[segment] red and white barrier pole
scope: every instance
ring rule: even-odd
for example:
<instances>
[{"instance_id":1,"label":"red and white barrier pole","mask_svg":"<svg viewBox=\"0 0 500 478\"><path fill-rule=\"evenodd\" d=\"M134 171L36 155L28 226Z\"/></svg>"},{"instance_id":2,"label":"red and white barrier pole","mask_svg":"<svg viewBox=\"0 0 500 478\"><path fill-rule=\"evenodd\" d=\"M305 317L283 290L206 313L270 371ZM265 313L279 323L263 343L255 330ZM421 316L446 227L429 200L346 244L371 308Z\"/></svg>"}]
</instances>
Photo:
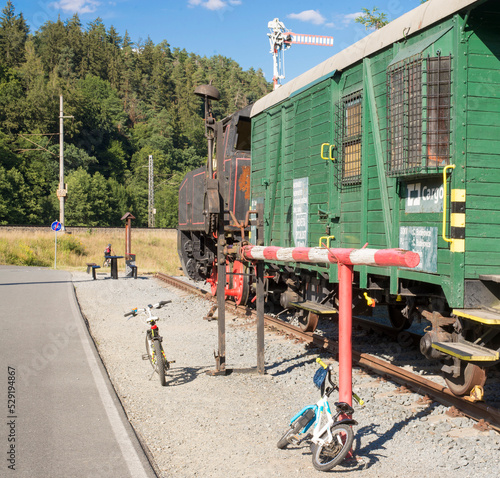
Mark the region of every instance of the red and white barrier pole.
<instances>
[{"instance_id":1,"label":"red and white barrier pole","mask_svg":"<svg viewBox=\"0 0 500 478\"><path fill-rule=\"evenodd\" d=\"M359 249L337 248L309 248L305 247L287 248L272 246L262 246L246 245L241 248L240 253L243 259L251 261L260 260L273 260L285 262L296 262L316 264L341 263L347 265L395 266L412 268L418 266L420 259L418 253L400 249Z\"/></svg>"},{"instance_id":2,"label":"red and white barrier pole","mask_svg":"<svg viewBox=\"0 0 500 478\"><path fill-rule=\"evenodd\" d=\"M319 264L337 263L339 280L339 400L347 403L352 406L352 297L353 265L384 266L393 266L413 268L419 264L420 260L419 254L414 252L400 249L380 249L314 248L299 247L293 248L285 248L273 246L259 246L247 245L240 248L240 254L243 259L251 261L273 260L285 262L295 262Z\"/></svg>"}]
</instances>

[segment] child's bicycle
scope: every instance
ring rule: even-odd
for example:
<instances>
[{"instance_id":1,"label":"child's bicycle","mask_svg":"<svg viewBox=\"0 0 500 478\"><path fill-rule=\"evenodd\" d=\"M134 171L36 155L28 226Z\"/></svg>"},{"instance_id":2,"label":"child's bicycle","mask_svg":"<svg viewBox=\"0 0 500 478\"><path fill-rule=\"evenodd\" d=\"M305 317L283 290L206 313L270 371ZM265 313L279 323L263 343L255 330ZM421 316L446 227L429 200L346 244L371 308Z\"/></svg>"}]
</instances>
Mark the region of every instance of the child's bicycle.
<instances>
[{"instance_id":1,"label":"child's bicycle","mask_svg":"<svg viewBox=\"0 0 500 478\"><path fill-rule=\"evenodd\" d=\"M135 316L143 312L147 317L146 321L150 326L146 334L146 350L147 354L143 357L149 360L154 370L159 376L161 385L166 386L165 375L166 371L170 368L170 364L176 361L167 361L162 344L163 338L160 336L158 327L156 323L159 319L157 316L152 316L151 311L153 308L158 309L172 301L170 300L167 301L161 301L158 303L153 305L149 305L145 308L139 309L137 308L123 315L126 317L129 316Z\"/></svg>"},{"instance_id":2,"label":"child's bicycle","mask_svg":"<svg viewBox=\"0 0 500 478\"><path fill-rule=\"evenodd\" d=\"M343 461L351 449L354 437L351 425L357 425L356 421L350 418L338 419L342 415L351 415L355 412L350 405L344 402L335 402L336 413L333 417L327 400L333 391L338 390L338 386L331 381L331 365L327 366L318 357L317 362L322 366L317 371L314 377L314 384L321 389L321 399L314 405L306 406L292 418L290 428L277 443L278 448L283 449L290 444L298 444L309 437L311 441L312 460L313 466L319 471L328 471ZM353 397L360 405L364 403L354 392ZM312 436L306 433L313 426ZM325 383L327 377L330 387ZM302 434L304 438L299 438Z\"/></svg>"}]
</instances>

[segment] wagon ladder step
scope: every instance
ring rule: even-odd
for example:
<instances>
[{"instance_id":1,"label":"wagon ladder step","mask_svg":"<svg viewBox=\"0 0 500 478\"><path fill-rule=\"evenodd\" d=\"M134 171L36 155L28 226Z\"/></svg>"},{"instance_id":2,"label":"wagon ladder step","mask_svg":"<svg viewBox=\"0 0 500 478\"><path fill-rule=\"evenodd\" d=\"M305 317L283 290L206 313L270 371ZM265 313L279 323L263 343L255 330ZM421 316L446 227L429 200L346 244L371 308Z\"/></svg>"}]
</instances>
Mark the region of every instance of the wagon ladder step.
<instances>
[{"instance_id":1,"label":"wagon ladder step","mask_svg":"<svg viewBox=\"0 0 500 478\"><path fill-rule=\"evenodd\" d=\"M500 275L479 275L479 279L483 281L490 281L498 283L500 283Z\"/></svg>"},{"instance_id":2,"label":"wagon ladder step","mask_svg":"<svg viewBox=\"0 0 500 478\"><path fill-rule=\"evenodd\" d=\"M314 313L318 315L333 315L338 313L337 309L333 308L329 305L325 305L321 304L311 301L305 301L303 302L292 302L289 304L293 307L306 310Z\"/></svg>"},{"instance_id":3,"label":"wagon ladder step","mask_svg":"<svg viewBox=\"0 0 500 478\"><path fill-rule=\"evenodd\" d=\"M500 310L497 312L495 312L491 309L479 309L453 309L453 314L460 317L488 325L500 325Z\"/></svg>"},{"instance_id":4,"label":"wagon ladder step","mask_svg":"<svg viewBox=\"0 0 500 478\"><path fill-rule=\"evenodd\" d=\"M467 342L434 342L431 347L446 354L460 359L466 361L472 361L491 362L499 360L499 352Z\"/></svg>"}]
</instances>

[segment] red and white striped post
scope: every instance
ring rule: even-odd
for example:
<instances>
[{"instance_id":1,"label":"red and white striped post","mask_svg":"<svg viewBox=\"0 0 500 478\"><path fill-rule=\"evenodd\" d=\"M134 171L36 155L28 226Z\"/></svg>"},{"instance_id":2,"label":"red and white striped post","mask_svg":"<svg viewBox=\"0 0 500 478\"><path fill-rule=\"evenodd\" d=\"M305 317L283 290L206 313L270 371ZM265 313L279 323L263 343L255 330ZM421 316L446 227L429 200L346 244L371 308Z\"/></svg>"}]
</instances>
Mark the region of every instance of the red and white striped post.
<instances>
[{"instance_id":1,"label":"red and white striped post","mask_svg":"<svg viewBox=\"0 0 500 478\"><path fill-rule=\"evenodd\" d=\"M339 289L339 401L347 403L352 406L352 292L353 270L353 265L346 265L340 262L338 265Z\"/></svg>"},{"instance_id":2,"label":"red and white striped post","mask_svg":"<svg viewBox=\"0 0 500 478\"><path fill-rule=\"evenodd\" d=\"M366 248L360 249L336 248L313 248L304 247L288 248L273 246L262 246L246 245L241 248L240 253L243 259L250 261L265 260L273 260L285 262L296 262L318 264L337 263L347 265L395 266L412 268L418 266L420 259L418 253L400 249L370 249Z\"/></svg>"},{"instance_id":3,"label":"red and white striped post","mask_svg":"<svg viewBox=\"0 0 500 478\"><path fill-rule=\"evenodd\" d=\"M305 247L287 248L272 246L259 246L247 245L240 248L240 254L243 259L250 261L272 260L286 262L294 262L320 264L337 263L339 280L339 400L347 403L352 406L352 292L353 270L354 265L386 266L392 266L414 268L420 263L420 255L414 252L400 249L375 249L319 248L309 248Z\"/></svg>"}]
</instances>

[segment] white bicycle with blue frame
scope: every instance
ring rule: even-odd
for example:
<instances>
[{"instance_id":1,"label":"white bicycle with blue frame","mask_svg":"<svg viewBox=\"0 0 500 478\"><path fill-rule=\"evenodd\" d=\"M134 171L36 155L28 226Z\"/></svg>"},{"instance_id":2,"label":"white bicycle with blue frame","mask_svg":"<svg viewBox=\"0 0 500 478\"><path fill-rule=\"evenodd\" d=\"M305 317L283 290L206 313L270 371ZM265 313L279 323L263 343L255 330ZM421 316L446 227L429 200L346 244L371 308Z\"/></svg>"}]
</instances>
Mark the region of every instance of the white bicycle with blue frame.
<instances>
[{"instance_id":1,"label":"white bicycle with blue frame","mask_svg":"<svg viewBox=\"0 0 500 478\"><path fill-rule=\"evenodd\" d=\"M331 381L331 365L327 366L318 357L317 362L321 365L314 377L314 384L321 389L321 398L316 404L306 406L291 419L290 428L277 443L278 448L284 449L290 444L298 445L303 441L310 438L313 466L320 471L328 471L343 461L351 449L354 437L352 426L358 423L351 418L338 419L342 415L352 415L355 411L350 405L344 402L335 402L336 414L332 415L328 399L333 391L338 390L338 386ZM360 405L364 403L354 392L353 397ZM312 436L306 432L313 426ZM325 383L328 377L329 386Z\"/></svg>"}]
</instances>

